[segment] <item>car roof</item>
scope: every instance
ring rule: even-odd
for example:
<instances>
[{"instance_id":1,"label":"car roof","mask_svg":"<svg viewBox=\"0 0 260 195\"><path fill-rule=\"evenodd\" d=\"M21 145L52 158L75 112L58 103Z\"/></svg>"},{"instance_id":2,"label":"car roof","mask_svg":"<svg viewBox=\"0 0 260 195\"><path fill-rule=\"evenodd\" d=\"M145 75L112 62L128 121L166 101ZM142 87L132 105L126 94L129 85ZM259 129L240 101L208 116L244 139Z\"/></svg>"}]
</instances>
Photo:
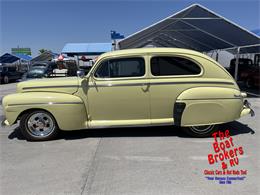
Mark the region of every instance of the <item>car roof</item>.
<instances>
[{"instance_id":1,"label":"car roof","mask_svg":"<svg viewBox=\"0 0 260 195\"><path fill-rule=\"evenodd\" d=\"M98 57L98 61L103 58L110 57L114 57L127 55L144 54L148 54L146 53L153 54L167 53L178 54L187 54L201 57L210 61L217 66L226 72L228 71L216 61L210 57L205 54L202 53L194 50L179 48L163 48L157 47L155 48L144 48L126 49L119 50L103 53L105 54L102 54Z\"/></svg>"},{"instance_id":2,"label":"car roof","mask_svg":"<svg viewBox=\"0 0 260 195\"><path fill-rule=\"evenodd\" d=\"M144 48L126 49L119 50L103 53L105 54L100 55L100 58L112 56L117 56L131 54L137 54L154 53L158 54L161 53L178 53L195 55L200 56L211 60L213 59L204 54L193 50L178 48L162 48L156 47L158 48Z\"/></svg>"}]
</instances>

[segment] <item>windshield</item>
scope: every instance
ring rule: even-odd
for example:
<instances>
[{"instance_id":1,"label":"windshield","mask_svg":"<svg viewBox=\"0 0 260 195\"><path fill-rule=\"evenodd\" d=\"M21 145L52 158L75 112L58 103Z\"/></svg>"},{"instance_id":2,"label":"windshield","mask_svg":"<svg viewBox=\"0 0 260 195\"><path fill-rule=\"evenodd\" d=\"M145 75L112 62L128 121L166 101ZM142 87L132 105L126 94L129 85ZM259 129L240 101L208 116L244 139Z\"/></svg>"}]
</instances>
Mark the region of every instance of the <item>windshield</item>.
<instances>
[{"instance_id":1,"label":"windshield","mask_svg":"<svg viewBox=\"0 0 260 195\"><path fill-rule=\"evenodd\" d=\"M26 77L29 78L40 78L44 77L45 69L43 68L35 68L31 69L27 74Z\"/></svg>"},{"instance_id":2,"label":"windshield","mask_svg":"<svg viewBox=\"0 0 260 195\"><path fill-rule=\"evenodd\" d=\"M245 60L239 60L239 65L252 65L252 63L253 65L252 60L247 60L243 59Z\"/></svg>"},{"instance_id":3,"label":"windshield","mask_svg":"<svg viewBox=\"0 0 260 195\"><path fill-rule=\"evenodd\" d=\"M48 66L45 64L34 64L33 63L32 68L44 68Z\"/></svg>"},{"instance_id":4,"label":"windshield","mask_svg":"<svg viewBox=\"0 0 260 195\"><path fill-rule=\"evenodd\" d=\"M239 61L239 65L253 65L253 61L250 59L244 59L240 58ZM236 63L236 59L232 59L231 62L232 65L235 65Z\"/></svg>"}]
</instances>

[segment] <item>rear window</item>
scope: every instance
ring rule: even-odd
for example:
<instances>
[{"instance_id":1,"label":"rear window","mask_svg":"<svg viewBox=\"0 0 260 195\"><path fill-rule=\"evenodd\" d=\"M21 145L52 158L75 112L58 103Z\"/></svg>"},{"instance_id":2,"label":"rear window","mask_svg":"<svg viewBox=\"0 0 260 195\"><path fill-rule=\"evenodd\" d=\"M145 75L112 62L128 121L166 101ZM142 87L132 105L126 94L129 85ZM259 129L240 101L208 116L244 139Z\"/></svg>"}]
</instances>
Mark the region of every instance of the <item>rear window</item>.
<instances>
[{"instance_id":1,"label":"rear window","mask_svg":"<svg viewBox=\"0 0 260 195\"><path fill-rule=\"evenodd\" d=\"M194 62L188 59L180 57L173 57L162 56L158 57L153 57L151 60L151 71L154 76L167 76L186 75L197 75L201 73L201 68Z\"/></svg>"}]
</instances>

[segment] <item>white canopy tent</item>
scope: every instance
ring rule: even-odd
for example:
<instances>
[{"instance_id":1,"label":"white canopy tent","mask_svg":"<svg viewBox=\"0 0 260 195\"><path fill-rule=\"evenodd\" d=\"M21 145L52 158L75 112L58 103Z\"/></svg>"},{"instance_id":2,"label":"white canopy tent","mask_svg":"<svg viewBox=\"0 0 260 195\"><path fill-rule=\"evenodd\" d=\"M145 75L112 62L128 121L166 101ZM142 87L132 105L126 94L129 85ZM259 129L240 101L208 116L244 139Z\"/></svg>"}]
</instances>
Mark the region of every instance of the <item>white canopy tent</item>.
<instances>
[{"instance_id":1,"label":"white canopy tent","mask_svg":"<svg viewBox=\"0 0 260 195\"><path fill-rule=\"evenodd\" d=\"M235 53L239 52L248 53L260 53L260 37L208 9L198 4L194 4L170 16L127 37L118 42L119 49L137 48L149 46L158 47L174 47L191 49L203 52L207 52L229 48L231 50L226 50ZM237 49L243 47L243 50ZM253 46L255 47L248 47Z\"/></svg>"}]
</instances>

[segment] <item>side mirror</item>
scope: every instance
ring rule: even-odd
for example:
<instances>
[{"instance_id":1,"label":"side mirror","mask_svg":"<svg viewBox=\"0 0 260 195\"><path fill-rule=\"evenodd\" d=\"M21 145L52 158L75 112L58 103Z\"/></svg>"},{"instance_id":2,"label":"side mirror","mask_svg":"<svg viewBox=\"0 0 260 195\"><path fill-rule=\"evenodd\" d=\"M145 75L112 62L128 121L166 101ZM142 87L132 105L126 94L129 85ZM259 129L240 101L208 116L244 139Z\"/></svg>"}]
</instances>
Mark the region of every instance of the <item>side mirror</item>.
<instances>
[{"instance_id":1,"label":"side mirror","mask_svg":"<svg viewBox=\"0 0 260 195\"><path fill-rule=\"evenodd\" d=\"M78 70L77 72L77 76L81 78L83 78L85 76L85 72L82 70Z\"/></svg>"},{"instance_id":2,"label":"side mirror","mask_svg":"<svg viewBox=\"0 0 260 195\"><path fill-rule=\"evenodd\" d=\"M90 74L90 77L93 78L94 76L93 70Z\"/></svg>"}]
</instances>

